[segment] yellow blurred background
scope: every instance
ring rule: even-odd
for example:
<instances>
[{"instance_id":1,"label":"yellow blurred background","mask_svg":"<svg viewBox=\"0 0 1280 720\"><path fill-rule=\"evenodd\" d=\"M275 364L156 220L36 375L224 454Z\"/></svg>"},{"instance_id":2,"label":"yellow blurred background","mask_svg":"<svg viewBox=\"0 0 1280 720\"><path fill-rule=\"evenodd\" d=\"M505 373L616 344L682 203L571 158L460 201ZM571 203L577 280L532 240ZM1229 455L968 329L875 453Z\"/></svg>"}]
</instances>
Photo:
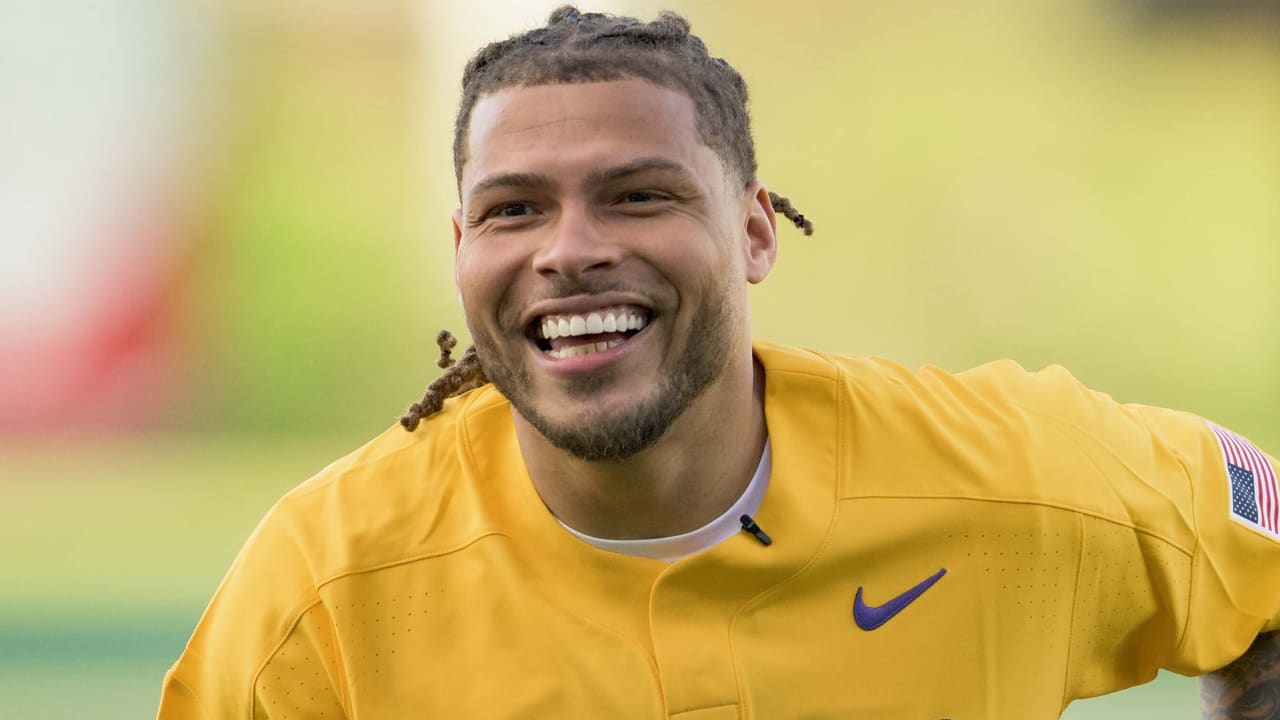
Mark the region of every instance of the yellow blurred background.
<instances>
[{"instance_id":1,"label":"yellow blurred background","mask_svg":"<svg viewBox=\"0 0 1280 720\"><path fill-rule=\"evenodd\" d=\"M138 718L154 714L160 682L241 543L275 497L392 423L435 374L433 336L440 327L465 330L452 283L449 213L457 202L449 149L463 63L482 44L540 24L556 2L415 2L106 0L90 4L20 2L0 9L0 437L0 718ZM1056 362L1118 399L1188 409L1231 427L1276 454L1280 446L1280 11L1277 3L1143 0L1017 2L613 2L582 7L647 17L674 8L749 81L762 179L818 224L812 238L783 228L779 266L753 296L756 333L762 338L955 370L1006 356L1033 368ZM1067 718L1198 718L1193 682L1164 676L1152 686L1071 707Z\"/></svg>"}]
</instances>

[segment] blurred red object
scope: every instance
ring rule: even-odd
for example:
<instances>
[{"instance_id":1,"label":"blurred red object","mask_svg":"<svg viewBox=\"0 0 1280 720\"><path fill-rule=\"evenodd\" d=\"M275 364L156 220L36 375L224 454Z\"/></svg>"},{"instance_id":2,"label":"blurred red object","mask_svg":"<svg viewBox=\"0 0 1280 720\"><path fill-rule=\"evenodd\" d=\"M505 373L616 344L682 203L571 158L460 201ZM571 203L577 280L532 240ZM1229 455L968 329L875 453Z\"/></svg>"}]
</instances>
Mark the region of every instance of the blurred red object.
<instances>
[{"instance_id":1,"label":"blurred red object","mask_svg":"<svg viewBox=\"0 0 1280 720\"><path fill-rule=\"evenodd\" d=\"M172 419L185 392L183 334L178 324L180 299L190 274L184 248L189 245L179 231L172 207L157 205L116 224L107 242L91 243L91 262L66 262L53 277L39 277L34 280L46 286L32 307L5 307L0 328L0 433L24 435L77 430L134 430L163 425Z\"/></svg>"}]
</instances>

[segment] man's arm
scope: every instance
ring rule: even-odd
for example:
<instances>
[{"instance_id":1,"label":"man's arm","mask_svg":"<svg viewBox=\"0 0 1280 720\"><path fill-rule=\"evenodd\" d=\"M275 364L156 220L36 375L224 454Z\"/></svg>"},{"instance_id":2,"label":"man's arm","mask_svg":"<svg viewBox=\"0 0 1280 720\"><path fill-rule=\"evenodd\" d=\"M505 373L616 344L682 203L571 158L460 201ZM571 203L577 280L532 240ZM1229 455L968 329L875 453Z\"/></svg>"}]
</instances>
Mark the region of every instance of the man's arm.
<instances>
[{"instance_id":1,"label":"man's arm","mask_svg":"<svg viewBox=\"0 0 1280 720\"><path fill-rule=\"evenodd\" d=\"M1246 653L1238 659L1220 670L1201 676L1199 681L1203 719L1208 720L1280 720L1280 631L1260 634Z\"/></svg>"}]
</instances>

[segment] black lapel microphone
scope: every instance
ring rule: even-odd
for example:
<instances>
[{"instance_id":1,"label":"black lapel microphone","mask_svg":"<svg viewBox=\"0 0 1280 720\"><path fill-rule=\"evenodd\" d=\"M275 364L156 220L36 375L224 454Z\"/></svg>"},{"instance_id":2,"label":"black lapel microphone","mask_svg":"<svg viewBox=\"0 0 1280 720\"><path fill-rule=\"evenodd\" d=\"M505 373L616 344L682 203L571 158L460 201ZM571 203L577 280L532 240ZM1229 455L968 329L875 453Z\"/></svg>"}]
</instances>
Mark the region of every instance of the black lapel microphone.
<instances>
[{"instance_id":1,"label":"black lapel microphone","mask_svg":"<svg viewBox=\"0 0 1280 720\"><path fill-rule=\"evenodd\" d=\"M743 531L748 533L757 539L762 545L767 546L771 545L772 541L771 537L763 531L749 515L744 514L740 518Z\"/></svg>"}]
</instances>

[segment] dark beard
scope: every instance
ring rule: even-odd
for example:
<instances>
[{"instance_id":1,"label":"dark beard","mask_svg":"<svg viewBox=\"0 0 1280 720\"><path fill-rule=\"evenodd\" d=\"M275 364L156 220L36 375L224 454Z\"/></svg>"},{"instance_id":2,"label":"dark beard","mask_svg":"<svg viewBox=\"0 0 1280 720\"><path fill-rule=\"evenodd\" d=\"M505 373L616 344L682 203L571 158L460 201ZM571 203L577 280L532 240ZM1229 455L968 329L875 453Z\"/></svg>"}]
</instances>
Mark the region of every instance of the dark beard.
<instances>
[{"instance_id":1,"label":"dark beard","mask_svg":"<svg viewBox=\"0 0 1280 720\"><path fill-rule=\"evenodd\" d=\"M655 391L630 410L613 414L600 413L590 414L570 425L558 425L539 413L530 396L528 368L520 361L508 363L499 362L500 351L490 334L472 331L477 351L487 377L521 415L554 446L586 461L617 461L629 458L654 444L721 374L734 339L731 313L722 301L728 291L708 294L694 317L687 345L673 369L662 378ZM589 403L590 395L613 380L613 369L605 369L574 381L568 389L569 394Z\"/></svg>"}]
</instances>

